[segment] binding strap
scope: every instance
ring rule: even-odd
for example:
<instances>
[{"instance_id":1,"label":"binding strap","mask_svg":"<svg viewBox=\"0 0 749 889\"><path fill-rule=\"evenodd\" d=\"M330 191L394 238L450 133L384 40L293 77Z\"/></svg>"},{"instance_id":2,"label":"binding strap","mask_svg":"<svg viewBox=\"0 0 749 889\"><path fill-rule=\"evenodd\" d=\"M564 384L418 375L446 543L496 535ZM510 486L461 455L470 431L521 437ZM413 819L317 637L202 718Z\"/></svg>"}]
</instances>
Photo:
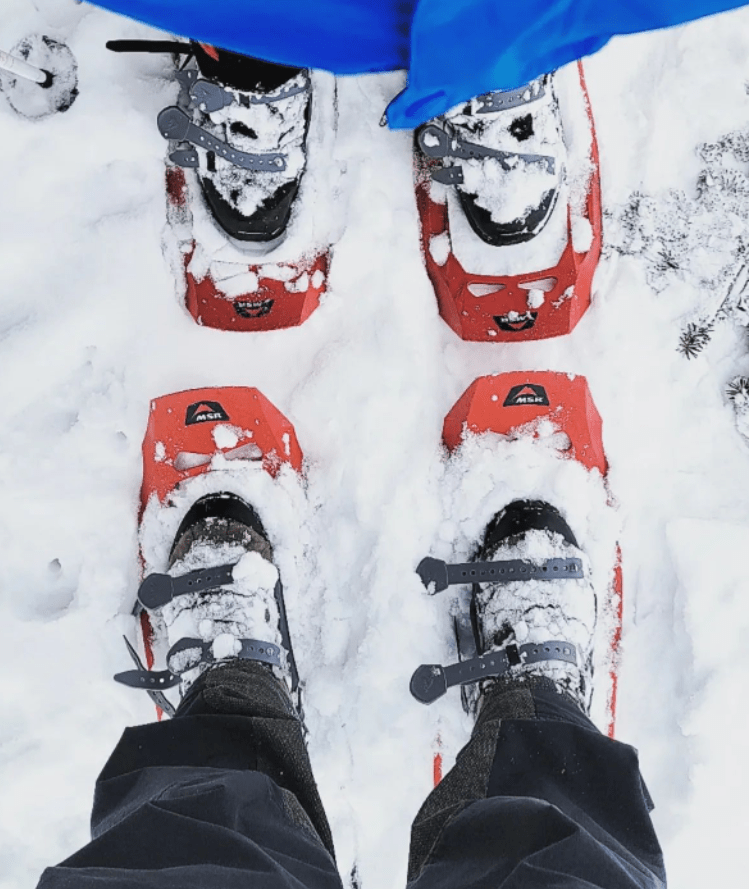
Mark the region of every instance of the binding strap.
<instances>
[{"instance_id":1,"label":"binding strap","mask_svg":"<svg viewBox=\"0 0 749 889\"><path fill-rule=\"evenodd\" d=\"M226 658L226 653L217 658L214 652L214 644L217 640L207 642L193 638L184 638L175 643L167 654L168 669L161 671L137 670L125 671L114 676L114 680L130 687L156 691L171 688L179 684L182 674L191 670L203 663L211 664ZM281 667L281 653L278 645L257 640L247 639L233 640L236 644L229 657L256 661L274 666Z\"/></svg>"},{"instance_id":2,"label":"binding strap","mask_svg":"<svg viewBox=\"0 0 749 889\"><path fill-rule=\"evenodd\" d=\"M556 167L555 158L550 156L509 152L491 148L472 142L433 124L429 124L419 130L417 138L420 149L428 157L434 159L461 159L466 160L486 158L493 158L497 160L504 171L509 172L517 168L518 163L542 167L547 173L554 175ZM461 184L464 180L463 171L460 165L453 166L432 171L432 178L444 184Z\"/></svg>"},{"instance_id":3,"label":"binding strap","mask_svg":"<svg viewBox=\"0 0 749 889\"><path fill-rule=\"evenodd\" d=\"M482 114L507 110L523 106L543 97L546 92L547 75L541 77L518 89L492 92L476 97L475 101L478 105L475 113Z\"/></svg>"},{"instance_id":4,"label":"binding strap","mask_svg":"<svg viewBox=\"0 0 749 889\"><path fill-rule=\"evenodd\" d=\"M286 156L281 153L252 154L235 149L192 122L184 110L176 106L169 106L160 112L157 119L158 127L164 139L178 141L186 141L196 146L215 153L235 166L248 170L262 172L282 172L286 170Z\"/></svg>"},{"instance_id":5,"label":"binding strap","mask_svg":"<svg viewBox=\"0 0 749 889\"><path fill-rule=\"evenodd\" d=\"M519 646L511 644L502 650L488 653L475 658L445 667L437 664L424 664L417 668L411 679L410 690L413 696L422 703L429 704L445 694L448 688L457 685L475 682L488 677L502 676L515 666L522 666L543 661L557 660L577 665L577 650L574 644L558 640L551 640L540 644L527 643Z\"/></svg>"},{"instance_id":6,"label":"binding strap","mask_svg":"<svg viewBox=\"0 0 749 889\"><path fill-rule=\"evenodd\" d=\"M256 105L271 104L304 92L308 91L310 82L306 81L302 84L286 83L273 92L254 94L231 89L214 82L202 79L195 79L189 90L191 105L196 106L206 113L212 113L235 104L247 108ZM179 72L185 74L189 72Z\"/></svg>"},{"instance_id":7,"label":"binding strap","mask_svg":"<svg viewBox=\"0 0 749 889\"><path fill-rule=\"evenodd\" d=\"M197 667L202 663L211 664L229 657L257 661L282 668L281 649L277 644L251 639L237 639L228 633L209 641L192 638L181 638L171 647L166 657L167 669L160 671L147 670L126 637L126 646L138 669L117 673L114 680L130 687L145 689L157 705L172 716L174 709L161 692L179 684L182 674ZM195 571L176 577L165 574L152 574L147 576L140 585L134 612L158 610L176 597L192 593L211 593L232 582L235 563ZM274 592L279 609L283 642L291 652L279 581ZM229 643L230 651L215 653L215 642L225 639ZM293 690L299 684L292 658L290 668Z\"/></svg>"},{"instance_id":8,"label":"binding strap","mask_svg":"<svg viewBox=\"0 0 749 889\"><path fill-rule=\"evenodd\" d=\"M553 581L563 579L581 578L585 576L581 558L551 558L539 563L519 559L511 560L449 564L441 560L426 556L419 564L416 570L422 582L431 594L442 591L451 585L474 583L498 583L502 584L533 579L545 581Z\"/></svg>"},{"instance_id":9,"label":"binding strap","mask_svg":"<svg viewBox=\"0 0 749 889\"><path fill-rule=\"evenodd\" d=\"M233 573L234 563L212 568L196 570L177 577L156 573L148 575L140 585L137 597L138 604L143 608L151 610L162 607L172 601L175 597L194 592L205 592L215 590L222 586L233 582Z\"/></svg>"},{"instance_id":10,"label":"binding strap","mask_svg":"<svg viewBox=\"0 0 749 889\"><path fill-rule=\"evenodd\" d=\"M550 640L542 643L511 644L500 650L487 653L452 665L424 664L417 668L412 677L410 687L412 695L422 703L429 704L443 695L452 686L475 682L485 678L504 675L513 667L537 663L541 661L555 660L577 665L577 650L575 644L560 640ZM419 562L416 571L430 594L437 594L452 585L491 583L505 584L513 582L530 580L549 581L584 578L585 574L581 558L550 558L538 563L520 559L449 564L436 558L428 557Z\"/></svg>"}]
</instances>

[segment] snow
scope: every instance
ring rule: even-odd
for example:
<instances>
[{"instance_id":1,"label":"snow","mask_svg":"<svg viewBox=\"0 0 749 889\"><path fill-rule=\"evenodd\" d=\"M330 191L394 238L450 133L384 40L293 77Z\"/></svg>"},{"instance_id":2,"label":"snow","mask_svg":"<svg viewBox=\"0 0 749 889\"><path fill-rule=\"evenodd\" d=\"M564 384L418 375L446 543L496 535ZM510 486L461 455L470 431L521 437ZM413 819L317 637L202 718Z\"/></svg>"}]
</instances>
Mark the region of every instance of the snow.
<instances>
[{"instance_id":1,"label":"snow","mask_svg":"<svg viewBox=\"0 0 749 889\"><path fill-rule=\"evenodd\" d=\"M240 439L241 430L234 428L227 424L220 424L212 428L212 436L217 447L223 450L235 447Z\"/></svg>"},{"instance_id":2,"label":"snow","mask_svg":"<svg viewBox=\"0 0 749 889\"><path fill-rule=\"evenodd\" d=\"M467 546L492 508L490 486L469 478L464 490L439 446L443 416L478 375L532 367L585 374L603 420L611 490L619 509L603 513L621 524L625 615L616 734L638 748L673 886L740 885L745 878L745 815L749 776L745 747L749 667L739 648L748 631L745 555L749 542L749 449L736 429L726 384L749 369L744 329L730 317L716 323L710 342L692 362L676 351L682 325L723 296L700 284L732 261L722 241L705 238L686 266L666 271L665 287L653 288L649 256L615 251L617 213L640 191L664 214L674 189L691 197L704 162L694 149L749 126L749 101L745 89L749 11L741 10L665 32L617 40L585 65L600 145L607 251L594 281L594 304L571 336L511 346L460 342L441 320L422 262L412 184L411 136L379 127L384 106L403 85L399 75L342 79L338 85L338 134L330 146L316 128L298 227L271 262L282 267L305 240L335 240L328 290L319 309L300 328L254 335L222 333L193 323L163 253L165 149L154 119L175 98L168 57L107 54L106 39L151 36L154 32L97 9L61 0L4 0L2 46L7 49L31 32L67 42L77 59L80 94L68 112L33 123L16 116L0 94L0 168L4 172L0 248L4 295L0 307L0 378L4 415L0 438L0 611L5 629L0 737L0 887L21 889L86 841L94 780L124 727L155 718L148 696L113 684L111 675L130 666L121 636L134 633L131 612L139 577L137 525L142 443L151 398L174 390L215 385L255 385L293 422L305 455L306 483L283 471L275 481L250 461L221 458L200 492L221 488L221 469L236 472L262 511L284 586L305 699L311 757L335 835L342 875L357 861L365 889L389 889L404 882L410 822L430 787L436 737L448 765L471 731L454 693L426 709L409 698L408 679L418 663L447 663L452 653L445 599L425 595L414 569L420 558ZM146 564L163 568L165 549L189 503L180 500L169 515L146 513ZM547 484L592 552L604 543L585 503L553 479ZM213 261L237 262L237 251L204 220L206 270Z\"/></svg>"},{"instance_id":3,"label":"snow","mask_svg":"<svg viewBox=\"0 0 749 889\"><path fill-rule=\"evenodd\" d=\"M429 247L430 254L435 263L441 266L445 264L450 253L450 238L446 231L438 235L435 235L430 238Z\"/></svg>"},{"instance_id":4,"label":"snow","mask_svg":"<svg viewBox=\"0 0 749 889\"><path fill-rule=\"evenodd\" d=\"M257 587L266 590L273 590L278 578L277 568L255 552L244 554L233 569L232 575L235 582L246 581L251 584L253 588Z\"/></svg>"},{"instance_id":5,"label":"snow","mask_svg":"<svg viewBox=\"0 0 749 889\"><path fill-rule=\"evenodd\" d=\"M529 309L537 309L543 305L545 297L545 291L539 288L533 288L528 291L527 304Z\"/></svg>"}]
</instances>

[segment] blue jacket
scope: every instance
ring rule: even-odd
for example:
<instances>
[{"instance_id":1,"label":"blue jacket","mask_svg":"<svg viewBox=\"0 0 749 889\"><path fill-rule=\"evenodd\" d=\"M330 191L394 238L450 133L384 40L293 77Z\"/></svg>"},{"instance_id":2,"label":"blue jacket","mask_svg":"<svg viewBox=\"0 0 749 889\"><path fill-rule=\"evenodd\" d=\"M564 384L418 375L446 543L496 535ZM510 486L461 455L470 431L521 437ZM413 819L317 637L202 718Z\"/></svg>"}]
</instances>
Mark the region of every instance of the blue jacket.
<instances>
[{"instance_id":1,"label":"blue jacket","mask_svg":"<svg viewBox=\"0 0 749 889\"><path fill-rule=\"evenodd\" d=\"M388 107L388 121L393 128L411 128L461 102L492 90L519 87L535 77L600 49L612 36L664 27L744 5L740 0L518 0L94 0L101 6L171 32L268 60L348 74L408 69L408 86Z\"/></svg>"}]
</instances>

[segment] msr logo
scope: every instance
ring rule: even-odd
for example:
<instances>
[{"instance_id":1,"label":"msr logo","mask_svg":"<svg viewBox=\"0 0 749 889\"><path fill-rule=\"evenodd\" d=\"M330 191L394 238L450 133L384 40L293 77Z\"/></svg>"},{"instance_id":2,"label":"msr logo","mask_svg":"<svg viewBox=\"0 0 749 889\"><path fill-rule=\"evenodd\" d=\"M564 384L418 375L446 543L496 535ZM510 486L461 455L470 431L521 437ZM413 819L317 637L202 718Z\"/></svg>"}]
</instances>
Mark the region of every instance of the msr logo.
<instances>
[{"instance_id":1,"label":"msr logo","mask_svg":"<svg viewBox=\"0 0 749 889\"><path fill-rule=\"evenodd\" d=\"M539 385L530 383L512 387L508 393L502 406L535 405L549 406L549 400L545 389Z\"/></svg>"},{"instance_id":2,"label":"msr logo","mask_svg":"<svg viewBox=\"0 0 749 889\"><path fill-rule=\"evenodd\" d=\"M274 303L273 299L260 300L238 299L233 302L233 306L238 316L245 318L258 318L263 317L270 313Z\"/></svg>"},{"instance_id":3,"label":"msr logo","mask_svg":"<svg viewBox=\"0 0 749 889\"><path fill-rule=\"evenodd\" d=\"M185 426L206 422L229 421L229 416L220 404L220 403L212 401L201 401L188 406L186 413Z\"/></svg>"},{"instance_id":4,"label":"msr logo","mask_svg":"<svg viewBox=\"0 0 749 889\"><path fill-rule=\"evenodd\" d=\"M500 316L494 316L494 320L500 330L508 332L519 332L530 329L535 325L539 312L529 311L524 313L510 312L508 314Z\"/></svg>"}]
</instances>

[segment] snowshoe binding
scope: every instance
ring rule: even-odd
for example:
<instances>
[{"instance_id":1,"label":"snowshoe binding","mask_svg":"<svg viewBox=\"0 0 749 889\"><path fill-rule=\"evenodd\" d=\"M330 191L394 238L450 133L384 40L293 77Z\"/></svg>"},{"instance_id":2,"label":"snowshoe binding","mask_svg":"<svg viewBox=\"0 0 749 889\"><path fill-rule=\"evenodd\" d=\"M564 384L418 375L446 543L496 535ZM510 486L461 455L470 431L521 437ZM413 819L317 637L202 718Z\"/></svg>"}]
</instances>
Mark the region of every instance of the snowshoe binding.
<instances>
[{"instance_id":1,"label":"snowshoe binding","mask_svg":"<svg viewBox=\"0 0 749 889\"><path fill-rule=\"evenodd\" d=\"M421 127L416 134L415 160L417 204L421 223L422 250L444 320L464 339L502 342L550 337L570 332L589 305L591 284L601 248L601 219L597 145L581 67L575 70L546 75L519 89L485 94Z\"/></svg>"}]
</instances>

